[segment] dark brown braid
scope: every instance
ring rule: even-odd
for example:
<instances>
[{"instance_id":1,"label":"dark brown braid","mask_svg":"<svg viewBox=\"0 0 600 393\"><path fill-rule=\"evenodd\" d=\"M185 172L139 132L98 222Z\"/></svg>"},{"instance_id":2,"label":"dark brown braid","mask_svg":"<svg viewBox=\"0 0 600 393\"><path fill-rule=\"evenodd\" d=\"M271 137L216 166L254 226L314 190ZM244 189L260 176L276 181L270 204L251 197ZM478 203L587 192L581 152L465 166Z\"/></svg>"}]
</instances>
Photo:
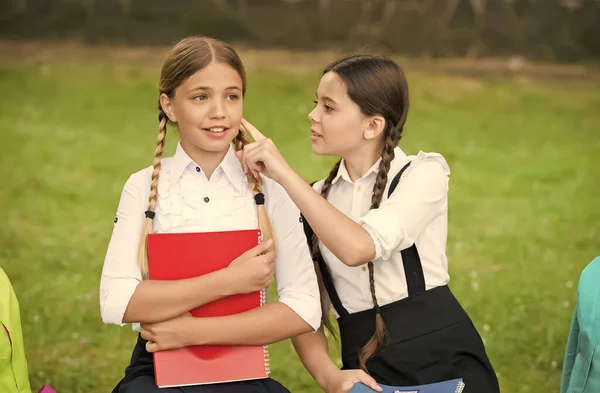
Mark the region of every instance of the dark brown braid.
<instances>
[{"instance_id":1,"label":"dark brown braid","mask_svg":"<svg viewBox=\"0 0 600 393\"><path fill-rule=\"evenodd\" d=\"M384 146L382 150L381 159L379 166L379 170L373 190L371 209L375 209L379 208L387 183L389 170L391 163L395 156L394 150L398 143L401 133L397 133L397 126L391 132L387 132L385 137ZM366 361L373 356L384 343L387 334L384 322L380 312L376 294L374 275L374 266L372 261L368 261L368 266L370 290L376 314L376 326L375 333L363 348L359 355L359 359L360 367L366 371Z\"/></svg>"}]
</instances>

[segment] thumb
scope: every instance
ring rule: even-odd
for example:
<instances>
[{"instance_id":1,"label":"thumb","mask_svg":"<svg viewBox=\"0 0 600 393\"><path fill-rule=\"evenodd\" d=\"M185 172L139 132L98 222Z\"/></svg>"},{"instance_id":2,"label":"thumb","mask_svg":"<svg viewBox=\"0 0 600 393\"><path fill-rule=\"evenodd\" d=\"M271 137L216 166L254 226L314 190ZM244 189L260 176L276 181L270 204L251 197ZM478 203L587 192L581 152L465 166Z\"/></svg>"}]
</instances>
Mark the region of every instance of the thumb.
<instances>
[{"instance_id":1,"label":"thumb","mask_svg":"<svg viewBox=\"0 0 600 393\"><path fill-rule=\"evenodd\" d=\"M148 341L146 344L146 350L151 353L156 352L159 350L158 344L157 343L152 341Z\"/></svg>"},{"instance_id":2,"label":"thumb","mask_svg":"<svg viewBox=\"0 0 600 393\"><path fill-rule=\"evenodd\" d=\"M357 377L358 380L369 387L370 388L378 392L382 392L383 390L371 376L364 372L361 372Z\"/></svg>"},{"instance_id":3,"label":"thumb","mask_svg":"<svg viewBox=\"0 0 600 393\"><path fill-rule=\"evenodd\" d=\"M267 252L272 245L273 243L272 239L268 240L257 245L257 246L250 250L251 255L249 256L256 256L261 255Z\"/></svg>"}]
</instances>

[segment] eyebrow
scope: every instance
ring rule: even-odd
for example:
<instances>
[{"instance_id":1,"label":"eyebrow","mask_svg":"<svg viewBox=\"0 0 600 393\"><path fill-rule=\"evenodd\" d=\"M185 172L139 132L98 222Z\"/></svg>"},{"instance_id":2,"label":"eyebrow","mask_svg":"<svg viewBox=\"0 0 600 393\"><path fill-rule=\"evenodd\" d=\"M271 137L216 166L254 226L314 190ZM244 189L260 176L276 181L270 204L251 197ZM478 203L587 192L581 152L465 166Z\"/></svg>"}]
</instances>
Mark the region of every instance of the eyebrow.
<instances>
[{"instance_id":1,"label":"eyebrow","mask_svg":"<svg viewBox=\"0 0 600 393\"><path fill-rule=\"evenodd\" d=\"M192 92L205 90L208 91L212 91L213 89L209 87L203 86L199 86L191 89L189 90ZM240 87L236 86L230 86L225 89L226 90L237 90L241 92L242 90Z\"/></svg>"},{"instance_id":2,"label":"eyebrow","mask_svg":"<svg viewBox=\"0 0 600 393\"><path fill-rule=\"evenodd\" d=\"M335 104L337 104L337 102L330 97L326 96L323 96L321 99L324 101L329 101ZM318 95L316 92L315 94L317 97L318 100Z\"/></svg>"}]
</instances>

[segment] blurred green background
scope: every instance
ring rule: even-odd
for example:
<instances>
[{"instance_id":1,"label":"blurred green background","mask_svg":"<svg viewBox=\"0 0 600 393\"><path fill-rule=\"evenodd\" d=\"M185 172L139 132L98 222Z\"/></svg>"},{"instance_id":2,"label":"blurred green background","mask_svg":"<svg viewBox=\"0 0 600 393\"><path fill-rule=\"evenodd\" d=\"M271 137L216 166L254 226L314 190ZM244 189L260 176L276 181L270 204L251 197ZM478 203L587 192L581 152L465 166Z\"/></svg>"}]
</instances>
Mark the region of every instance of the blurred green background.
<instances>
[{"instance_id":1,"label":"blurred green background","mask_svg":"<svg viewBox=\"0 0 600 393\"><path fill-rule=\"evenodd\" d=\"M557 392L567 336L574 306L578 277L583 267L600 253L600 114L600 74L594 65L535 63L520 57L430 59L421 57L397 57L406 70L411 90L411 111L401 147L411 155L421 150L441 152L451 167L448 255L452 289L471 316L482 335L504 392ZM9 275L19 298L32 387L35 391L48 382L60 393L98 393L110 391L122 376L136 339L130 328L103 325L99 315L98 292L100 274L122 185L131 173L151 164L157 128L156 111L158 72L166 47L128 46L113 43L91 46L81 41L23 41L23 36L0 42L0 144L0 203L5 213L0 232L0 265ZM288 50L279 48L254 50L246 43L236 45L248 69L248 91L245 101L245 116L276 142L292 166L309 182L326 176L333 160L311 155L308 119L321 68L341 52ZM289 340L271 346L273 376L295 393L320 391L301 365ZM169 155L174 151L176 133L167 135ZM331 356L339 360L339 344L331 340Z\"/></svg>"}]
</instances>

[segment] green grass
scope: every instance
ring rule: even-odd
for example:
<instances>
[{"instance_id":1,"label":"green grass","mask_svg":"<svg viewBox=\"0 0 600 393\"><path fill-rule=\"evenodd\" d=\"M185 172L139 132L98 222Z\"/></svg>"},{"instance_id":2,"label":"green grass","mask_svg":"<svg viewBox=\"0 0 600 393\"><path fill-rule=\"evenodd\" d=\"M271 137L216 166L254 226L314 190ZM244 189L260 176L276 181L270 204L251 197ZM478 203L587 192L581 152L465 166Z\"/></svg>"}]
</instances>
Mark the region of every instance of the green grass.
<instances>
[{"instance_id":1,"label":"green grass","mask_svg":"<svg viewBox=\"0 0 600 393\"><path fill-rule=\"evenodd\" d=\"M413 103L402 146L406 152L437 151L445 155L451 167L450 222L448 249L452 287L484 337L490 358L500 377L502 392L558 391L565 342L573 308L579 271L600 252L599 166L600 92L596 87L538 83L504 79L477 80L408 72ZM4 210L0 232L0 263L11 278L20 301L32 385L36 391L43 383L50 383L61 393L99 393L109 391L122 375L136 337L129 327L104 326L99 316L98 295L99 278L121 188L129 174L150 164L156 132L156 91L158 67L149 65L63 64L0 64L0 179L0 205ZM311 156L307 117L318 79L318 68L312 73L285 73L273 70L251 70L245 108L246 117L276 141L289 162L309 181L324 177L333 160ZM296 393L319 391L299 362L289 341L271 346L273 375ZM167 151L172 154L176 135L171 133ZM333 344L332 356L338 357L337 344Z\"/></svg>"}]
</instances>

